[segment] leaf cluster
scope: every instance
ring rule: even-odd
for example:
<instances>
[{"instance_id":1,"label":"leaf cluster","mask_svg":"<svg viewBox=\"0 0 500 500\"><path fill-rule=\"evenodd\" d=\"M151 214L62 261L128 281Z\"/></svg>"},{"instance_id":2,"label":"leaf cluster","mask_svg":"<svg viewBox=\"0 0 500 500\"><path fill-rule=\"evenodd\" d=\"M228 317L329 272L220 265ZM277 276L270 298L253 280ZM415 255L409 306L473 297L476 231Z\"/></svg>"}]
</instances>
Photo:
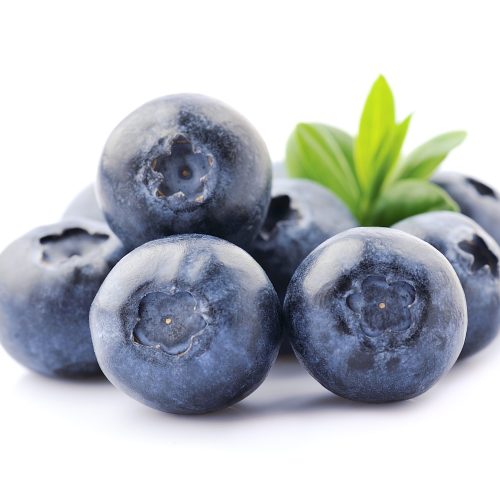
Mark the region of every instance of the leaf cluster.
<instances>
[{"instance_id":1,"label":"leaf cluster","mask_svg":"<svg viewBox=\"0 0 500 500\"><path fill-rule=\"evenodd\" d=\"M407 217L428 211L441 210L458 211L458 207L445 191L428 180L449 153L465 139L465 132L459 131L449 132L438 136L423 144L406 156L401 153L411 119L411 114L400 122L396 121L395 105L392 91L384 77L380 76L373 85L364 106L357 136L353 137L340 129L325 124L311 123L299 123L288 140L286 155L286 165L290 176L309 179L324 185L341 198L362 225L389 226Z\"/></svg>"}]
</instances>

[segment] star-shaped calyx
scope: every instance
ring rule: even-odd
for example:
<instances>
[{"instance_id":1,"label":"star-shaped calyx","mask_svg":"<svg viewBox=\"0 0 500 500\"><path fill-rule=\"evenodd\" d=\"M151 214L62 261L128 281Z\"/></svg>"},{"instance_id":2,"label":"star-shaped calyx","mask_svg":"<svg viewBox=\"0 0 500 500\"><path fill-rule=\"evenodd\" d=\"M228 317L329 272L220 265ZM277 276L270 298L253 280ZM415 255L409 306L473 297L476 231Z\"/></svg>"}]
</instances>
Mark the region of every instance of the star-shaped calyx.
<instances>
[{"instance_id":1,"label":"star-shaped calyx","mask_svg":"<svg viewBox=\"0 0 500 500\"><path fill-rule=\"evenodd\" d=\"M186 136L178 134L172 142L168 150L153 157L150 161L150 169L147 178L152 192L158 199L169 198L177 199L181 202L185 200L197 203L205 202L208 176L215 162L213 155L201 151L192 144Z\"/></svg>"},{"instance_id":2,"label":"star-shaped calyx","mask_svg":"<svg viewBox=\"0 0 500 500\"><path fill-rule=\"evenodd\" d=\"M289 195L277 195L272 198L270 204L267 215L262 228L258 236L262 240L266 241L270 240L277 230L279 224L285 221L292 221L300 218L299 211L292 207L292 201Z\"/></svg>"},{"instance_id":3,"label":"star-shaped calyx","mask_svg":"<svg viewBox=\"0 0 500 500\"><path fill-rule=\"evenodd\" d=\"M176 355L186 352L189 348L194 338L202 333L207 323L196 299L190 292L181 291L172 294L161 292L155 292L149 293L142 298L139 306L138 319L134 329L134 340L138 343L157 348L161 348L170 354Z\"/></svg>"},{"instance_id":4,"label":"star-shaped calyx","mask_svg":"<svg viewBox=\"0 0 500 500\"><path fill-rule=\"evenodd\" d=\"M498 277L499 273L498 266L498 258L489 248L483 239L477 235L474 235L472 240L464 240L458 243L460 249L465 252L472 255L473 259L471 266L471 271L476 272L486 266L489 268L493 276Z\"/></svg>"},{"instance_id":5,"label":"star-shaped calyx","mask_svg":"<svg viewBox=\"0 0 500 500\"><path fill-rule=\"evenodd\" d=\"M76 227L65 229L61 234L53 234L42 237L39 241L42 248L42 261L49 264L60 264L75 256L82 257L97 251L99 245L107 241L110 237L106 234L94 233L90 233L82 228Z\"/></svg>"},{"instance_id":6,"label":"star-shaped calyx","mask_svg":"<svg viewBox=\"0 0 500 500\"><path fill-rule=\"evenodd\" d=\"M401 280L389 283L384 276L373 275L366 278L362 281L360 289L347 296L346 302L348 307L359 316L361 329L367 336L376 337L386 332L400 332L408 330L412 323L411 307L417 296L414 288L410 283Z\"/></svg>"}]
</instances>

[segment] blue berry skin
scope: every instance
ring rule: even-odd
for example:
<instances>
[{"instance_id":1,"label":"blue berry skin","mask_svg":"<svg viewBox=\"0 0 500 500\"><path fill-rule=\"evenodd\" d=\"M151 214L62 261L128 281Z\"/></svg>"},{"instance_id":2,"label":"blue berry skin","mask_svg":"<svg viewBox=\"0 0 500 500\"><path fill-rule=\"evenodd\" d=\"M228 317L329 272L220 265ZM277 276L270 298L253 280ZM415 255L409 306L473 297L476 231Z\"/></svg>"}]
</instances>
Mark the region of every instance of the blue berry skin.
<instances>
[{"instance_id":1,"label":"blue berry skin","mask_svg":"<svg viewBox=\"0 0 500 500\"><path fill-rule=\"evenodd\" d=\"M102 222L106 222L104 216L98 204L94 184L89 185L77 195L69 205L65 211L62 218L66 219L85 218Z\"/></svg>"},{"instance_id":2,"label":"blue berry skin","mask_svg":"<svg viewBox=\"0 0 500 500\"><path fill-rule=\"evenodd\" d=\"M243 399L261 384L276 358L281 339L280 306L276 293L264 272L245 251L223 240L205 235L180 235L150 242L134 250L117 265L105 280L91 308L90 321L93 341L98 361L104 373L113 384L130 396L151 407L170 413L197 414L219 410Z\"/></svg>"},{"instance_id":3,"label":"blue berry skin","mask_svg":"<svg viewBox=\"0 0 500 500\"><path fill-rule=\"evenodd\" d=\"M398 223L394 227L418 237L432 245L446 257L453 267L459 278L465 293L468 313L468 325L465 343L460 357L464 358L477 352L485 347L494 339L500 328L500 283L499 270L500 248L492 237L480 226L471 219L461 214L449 212L430 212L406 219Z\"/></svg>"},{"instance_id":4,"label":"blue berry skin","mask_svg":"<svg viewBox=\"0 0 500 500\"><path fill-rule=\"evenodd\" d=\"M264 269L276 290L281 301L283 302L289 282L296 269L306 256L324 241L340 232L359 225L344 204L328 190L316 183L302 179L274 179L272 190L272 198L266 219L249 252Z\"/></svg>"},{"instance_id":5,"label":"blue berry skin","mask_svg":"<svg viewBox=\"0 0 500 500\"><path fill-rule=\"evenodd\" d=\"M291 342L296 355L311 375L330 391L349 399L367 402L390 402L416 397L427 390L453 366L463 347L467 323L467 313L464 293L456 274L447 260L430 245L417 238L395 229L383 228L355 228L344 232L326 241L309 255L298 268L291 281L285 300L285 315L291 328Z\"/></svg>"},{"instance_id":6,"label":"blue berry skin","mask_svg":"<svg viewBox=\"0 0 500 500\"><path fill-rule=\"evenodd\" d=\"M82 219L62 221L56 224L37 228L14 242L0 254L0 341L9 354L20 363L28 368L44 375L71 378L79 378L97 375L100 371L92 346L88 317L91 304L102 282L113 266L124 254L123 246L104 223Z\"/></svg>"},{"instance_id":7,"label":"blue berry skin","mask_svg":"<svg viewBox=\"0 0 500 500\"><path fill-rule=\"evenodd\" d=\"M432 178L433 182L445 190L458 204L462 213L472 219L485 229L496 241L500 246L500 194L489 186L484 184L478 180L455 172L440 172Z\"/></svg>"},{"instance_id":8,"label":"blue berry skin","mask_svg":"<svg viewBox=\"0 0 500 500\"><path fill-rule=\"evenodd\" d=\"M215 99L193 94L179 94L160 98L145 104L127 117L115 128L104 147L98 174L97 192L100 205L111 228L124 243L126 247L131 249L151 240L175 234L198 233L218 236L246 248L260 230L270 201L271 179L271 161L265 144L253 126L237 112Z\"/></svg>"}]
</instances>

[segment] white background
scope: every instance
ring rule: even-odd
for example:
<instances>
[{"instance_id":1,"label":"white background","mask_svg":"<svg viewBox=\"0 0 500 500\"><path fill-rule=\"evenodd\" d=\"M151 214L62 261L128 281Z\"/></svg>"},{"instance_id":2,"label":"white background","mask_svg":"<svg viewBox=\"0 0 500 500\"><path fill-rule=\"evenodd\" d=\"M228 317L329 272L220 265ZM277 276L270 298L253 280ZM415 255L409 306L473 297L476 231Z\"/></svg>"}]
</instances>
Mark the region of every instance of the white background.
<instances>
[{"instance_id":1,"label":"white background","mask_svg":"<svg viewBox=\"0 0 500 500\"><path fill-rule=\"evenodd\" d=\"M436 134L453 129L467 129L469 139L446 161L446 168L471 172L500 188L499 134L500 130L499 16L494 1L450 2L324 1L251 2L189 1L45 2L1 2L0 7L0 248L33 227L56 221L72 197L93 179L103 144L117 122L145 101L164 94L195 91L222 99L246 115L262 133L274 159L281 159L287 137L297 121L326 121L354 132L366 93L379 72L385 74L396 95L399 119L415 111L408 142L410 147ZM50 380L27 372L0 350L0 498L172 498L499 498L498 451L500 444L500 344L498 340L487 350L459 364L444 380L423 396L409 402L378 406L354 404L329 394L292 362L278 364L264 384L242 404L218 414L198 417L171 416L143 407L105 383L79 383Z\"/></svg>"}]
</instances>

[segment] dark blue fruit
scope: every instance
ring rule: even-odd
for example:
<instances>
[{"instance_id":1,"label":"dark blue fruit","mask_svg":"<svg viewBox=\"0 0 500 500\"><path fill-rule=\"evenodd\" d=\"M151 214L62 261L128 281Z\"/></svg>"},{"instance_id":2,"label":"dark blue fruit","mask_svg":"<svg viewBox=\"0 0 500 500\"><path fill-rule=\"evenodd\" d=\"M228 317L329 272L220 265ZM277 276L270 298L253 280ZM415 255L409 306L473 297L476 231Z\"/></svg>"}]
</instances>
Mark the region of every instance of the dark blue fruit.
<instances>
[{"instance_id":1,"label":"dark blue fruit","mask_svg":"<svg viewBox=\"0 0 500 500\"><path fill-rule=\"evenodd\" d=\"M0 256L0 339L3 346L18 362L35 371L46 375L66 377L86 377L100 373L91 342L88 317L91 304L102 282L113 266L124 253L122 245L105 224L94 221L81 219L77 221L66 220L53 225L37 228L11 244Z\"/></svg>"},{"instance_id":2,"label":"dark blue fruit","mask_svg":"<svg viewBox=\"0 0 500 500\"><path fill-rule=\"evenodd\" d=\"M215 235L244 247L252 241L262 225L270 200L271 178L271 163L266 146L256 130L238 113L219 101L199 95L181 94L160 98L145 104L122 121L113 132L106 143L99 168L97 190L99 201L109 225L129 249L151 240L174 234L187 233L199 233Z\"/></svg>"},{"instance_id":3,"label":"dark blue fruit","mask_svg":"<svg viewBox=\"0 0 500 500\"><path fill-rule=\"evenodd\" d=\"M95 192L95 188L93 184L88 186L77 195L67 208L63 215L63 219L73 219L81 217L102 222L105 222L104 216L98 204Z\"/></svg>"},{"instance_id":4,"label":"dark blue fruit","mask_svg":"<svg viewBox=\"0 0 500 500\"><path fill-rule=\"evenodd\" d=\"M209 412L226 407L244 398L261 384L276 357L280 342L280 307L276 293L264 272L246 252L228 242L205 235L181 235L147 243L130 253L115 267L103 284L92 306L90 318L93 343L100 366L112 383L132 397L147 405L166 412L192 414Z\"/></svg>"},{"instance_id":5,"label":"dark blue fruit","mask_svg":"<svg viewBox=\"0 0 500 500\"><path fill-rule=\"evenodd\" d=\"M324 241L340 232L356 226L357 222L344 204L327 189L311 181L300 179L275 179L273 182L272 197L268 213L264 223L251 248L250 253L264 269L274 286L281 301L284 299L289 282L297 267L308 254Z\"/></svg>"},{"instance_id":6,"label":"dark blue fruit","mask_svg":"<svg viewBox=\"0 0 500 500\"><path fill-rule=\"evenodd\" d=\"M461 354L462 358L475 353L483 348L493 340L500 328L500 284L499 269L500 249L495 241L485 230L472 220L464 215L450 212L430 212L403 220L393 227L418 237L429 243L442 253L452 265L460 280L466 296L468 316L468 328L464 347Z\"/></svg>"},{"instance_id":7,"label":"dark blue fruit","mask_svg":"<svg viewBox=\"0 0 500 500\"><path fill-rule=\"evenodd\" d=\"M500 195L492 188L475 179L456 172L441 172L433 177L432 181L444 189L458 204L462 213L475 221L481 226L500 244Z\"/></svg>"},{"instance_id":8,"label":"dark blue fruit","mask_svg":"<svg viewBox=\"0 0 500 500\"><path fill-rule=\"evenodd\" d=\"M465 296L457 276L448 261L433 247L417 238L397 230L385 228L355 228L344 232L328 240L311 253L298 268L291 281L285 300L285 314L291 328L292 347L305 368L327 389L346 398L368 402L384 402L408 399L423 393L451 368L463 347L467 322Z\"/></svg>"}]
</instances>

